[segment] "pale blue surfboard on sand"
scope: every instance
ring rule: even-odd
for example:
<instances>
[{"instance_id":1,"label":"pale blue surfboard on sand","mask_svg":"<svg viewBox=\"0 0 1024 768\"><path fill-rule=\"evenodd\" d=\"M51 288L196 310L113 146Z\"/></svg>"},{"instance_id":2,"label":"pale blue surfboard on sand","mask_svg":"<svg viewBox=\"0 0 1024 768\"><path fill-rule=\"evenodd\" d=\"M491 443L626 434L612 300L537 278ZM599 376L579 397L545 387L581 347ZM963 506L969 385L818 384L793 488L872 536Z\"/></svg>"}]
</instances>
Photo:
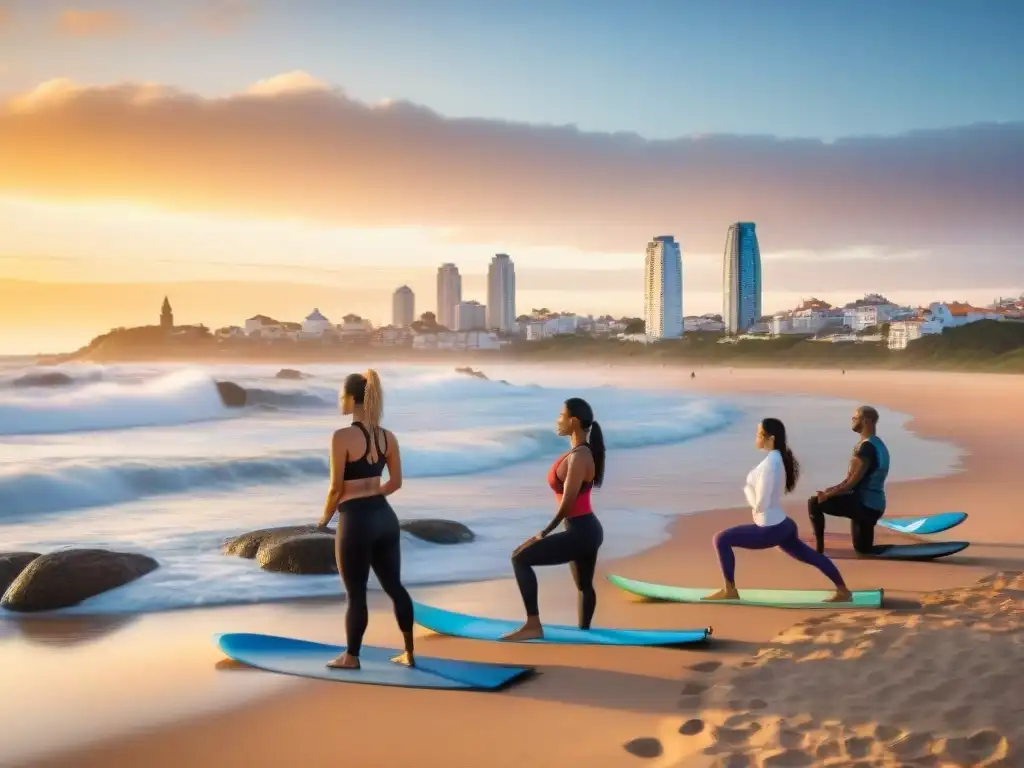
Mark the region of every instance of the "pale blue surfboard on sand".
<instances>
[{"instance_id":1,"label":"pale blue surfboard on sand","mask_svg":"<svg viewBox=\"0 0 1024 768\"><path fill-rule=\"evenodd\" d=\"M228 633L214 636L215 642L228 657L236 661L271 672L332 681L413 688L491 691L500 689L527 676L535 670L531 667L504 665L417 656L414 669L390 660L401 651L364 645L360 652L361 670L340 670L328 668L326 664L344 651L342 647L277 636L249 633Z\"/></svg>"},{"instance_id":2,"label":"pale blue surfboard on sand","mask_svg":"<svg viewBox=\"0 0 1024 768\"><path fill-rule=\"evenodd\" d=\"M620 646L674 646L706 641L712 633L711 627L696 629L664 630L593 628L585 630L570 626L545 624L543 639L526 641L532 643L605 645ZM437 633L475 640L495 641L522 626L523 620L507 620L473 616L446 610L414 602L414 614L416 623Z\"/></svg>"},{"instance_id":3,"label":"pale blue surfboard on sand","mask_svg":"<svg viewBox=\"0 0 1024 768\"><path fill-rule=\"evenodd\" d=\"M848 607L863 608L880 608L883 600L883 589L854 591L852 601L837 603L824 602L833 592L822 590L746 589L741 587L738 600L706 601L712 604L740 605L783 608L824 608L831 609ZM612 574L607 576L608 580L617 587L632 594L651 600L686 603L706 602L702 599L718 590L713 587L695 588L664 585L634 580Z\"/></svg>"},{"instance_id":4,"label":"pale blue surfboard on sand","mask_svg":"<svg viewBox=\"0 0 1024 768\"><path fill-rule=\"evenodd\" d=\"M939 514L919 516L882 517L878 522L878 526L900 533L919 535L930 535L948 530L964 522L968 516L966 512L944 512Z\"/></svg>"}]
</instances>

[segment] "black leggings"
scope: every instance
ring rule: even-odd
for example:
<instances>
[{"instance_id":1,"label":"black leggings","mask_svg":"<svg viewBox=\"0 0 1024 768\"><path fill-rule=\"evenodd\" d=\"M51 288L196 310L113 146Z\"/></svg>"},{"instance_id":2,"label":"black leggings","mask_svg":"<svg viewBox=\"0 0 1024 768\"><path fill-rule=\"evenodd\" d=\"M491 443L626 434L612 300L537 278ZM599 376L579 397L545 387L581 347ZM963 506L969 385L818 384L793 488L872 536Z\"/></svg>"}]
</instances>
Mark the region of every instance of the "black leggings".
<instances>
[{"instance_id":1,"label":"black leggings","mask_svg":"<svg viewBox=\"0 0 1024 768\"><path fill-rule=\"evenodd\" d=\"M579 628L589 629L596 607L596 594L593 583L598 551L603 542L603 529L600 522L594 514L588 514L578 517L566 518L564 531L551 534L529 545L512 558L514 573L521 592L528 617L539 616L537 579L532 567L556 565L569 563L579 594L578 612Z\"/></svg>"},{"instance_id":2,"label":"black leggings","mask_svg":"<svg viewBox=\"0 0 1024 768\"><path fill-rule=\"evenodd\" d=\"M371 567L386 594L392 599L399 628L408 637L413 629L413 606L410 596L400 581L401 563L399 519L384 496L377 495L344 501L340 506L340 519L337 531L335 547L337 563L347 594L346 626L347 638L347 653L358 658L363 637L368 624L367 585Z\"/></svg>"},{"instance_id":3,"label":"black leggings","mask_svg":"<svg viewBox=\"0 0 1024 768\"><path fill-rule=\"evenodd\" d=\"M874 532L875 526L883 513L863 506L854 495L850 493L832 497L820 504L815 496L808 498L808 511L815 535L817 551L821 553L824 549L825 515L847 518L851 520L851 536L855 552L862 554L871 554L874 549Z\"/></svg>"}]
</instances>

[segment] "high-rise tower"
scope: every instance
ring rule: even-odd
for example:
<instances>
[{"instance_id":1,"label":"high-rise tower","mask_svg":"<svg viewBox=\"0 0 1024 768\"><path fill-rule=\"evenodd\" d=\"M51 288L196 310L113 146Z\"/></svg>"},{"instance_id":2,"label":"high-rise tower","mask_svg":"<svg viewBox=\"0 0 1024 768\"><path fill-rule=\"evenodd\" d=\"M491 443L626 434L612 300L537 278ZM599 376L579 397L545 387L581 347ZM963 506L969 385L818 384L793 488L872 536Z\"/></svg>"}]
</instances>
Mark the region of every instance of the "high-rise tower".
<instances>
[{"instance_id":1,"label":"high-rise tower","mask_svg":"<svg viewBox=\"0 0 1024 768\"><path fill-rule=\"evenodd\" d=\"M462 300L462 281L458 268L453 263L445 263L439 267L437 277L437 309L436 314L438 323L450 329L454 328L455 322L455 308Z\"/></svg>"},{"instance_id":2,"label":"high-rise tower","mask_svg":"<svg viewBox=\"0 0 1024 768\"><path fill-rule=\"evenodd\" d=\"M392 321L393 325L402 328L411 326L415 318L415 299L413 291L407 286L403 285L396 289L393 295L393 314Z\"/></svg>"},{"instance_id":3,"label":"high-rise tower","mask_svg":"<svg viewBox=\"0 0 1024 768\"><path fill-rule=\"evenodd\" d=\"M678 338L683 334L682 287L682 261L680 248L672 236L658 236L648 243L646 250L644 281L645 285L644 316L646 336L653 339Z\"/></svg>"},{"instance_id":4,"label":"high-rise tower","mask_svg":"<svg viewBox=\"0 0 1024 768\"><path fill-rule=\"evenodd\" d=\"M487 302L486 306L487 316L486 327L492 330L508 331L515 327L516 322L515 299L515 270L513 260L506 254L496 254L492 259L488 270L487 289Z\"/></svg>"},{"instance_id":5,"label":"high-rise tower","mask_svg":"<svg viewBox=\"0 0 1024 768\"><path fill-rule=\"evenodd\" d=\"M762 273L759 246L754 222L739 222L729 225L723 260L723 318L728 334L743 333L757 322L762 312Z\"/></svg>"}]
</instances>

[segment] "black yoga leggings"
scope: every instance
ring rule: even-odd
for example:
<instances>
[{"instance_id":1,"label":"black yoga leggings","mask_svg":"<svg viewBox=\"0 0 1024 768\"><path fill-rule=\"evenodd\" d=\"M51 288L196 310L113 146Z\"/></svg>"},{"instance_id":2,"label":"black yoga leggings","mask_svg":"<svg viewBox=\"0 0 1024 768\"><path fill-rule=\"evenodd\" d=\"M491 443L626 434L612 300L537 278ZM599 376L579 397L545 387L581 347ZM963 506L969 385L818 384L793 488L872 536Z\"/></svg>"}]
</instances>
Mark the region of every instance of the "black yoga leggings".
<instances>
[{"instance_id":1,"label":"black yoga leggings","mask_svg":"<svg viewBox=\"0 0 1024 768\"><path fill-rule=\"evenodd\" d=\"M853 493L849 493L832 497L823 502L818 502L816 496L808 498L808 513L815 534L816 548L819 553L824 552L824 539L827 515L851 519L851 537L855 551L860 554L871 554L874 550L874 538L875 526L884 513L864 507Z\"/></svg>"},{"instance_id":2,"label":"black yoga leggings","mask_svg":"<svg viewBox=\"0 0 1024 768\"><path fill-rule=\"evenodd\" d=\"M603 544L603 529L600 522L593 513L566 519L564 531L551 534L529 545L512 558L514 573L521 592L528 617L539 616L537 578L532 567L556 565L569 563L579 594L578 612L579 628L589 630L596 607L596 594L593 583L599 547Z\"/></svg>"},{"instance_id":3,"label":"black yoga leggings","mask_svg":"<svg viewBox=\"0 0 1024 768\"><path fill-rule=\"evenodd\" d=\"M400 580L401 567L400 528L397 516L384 496L378 495L349 500L340 504L340 516L335 545L336 558L347 595L346 625L347 641L347 653L358 658L363 637L368 624L367 585L371 567L386 594L392 599L397 622L402 632L408 634L413 630L413 605L410 597Z\"/></svg>"}]
</instances>

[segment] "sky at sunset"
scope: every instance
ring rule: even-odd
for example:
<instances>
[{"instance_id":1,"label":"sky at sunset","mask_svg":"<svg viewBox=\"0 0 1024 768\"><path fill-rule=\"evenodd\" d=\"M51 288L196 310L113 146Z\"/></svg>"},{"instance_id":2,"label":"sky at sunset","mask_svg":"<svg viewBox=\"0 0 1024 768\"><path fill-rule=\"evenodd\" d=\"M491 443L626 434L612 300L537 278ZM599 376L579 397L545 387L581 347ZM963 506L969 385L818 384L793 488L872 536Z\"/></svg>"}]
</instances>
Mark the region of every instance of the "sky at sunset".
<instances>
[{"instance_id":1,"label":"sky at sunset","mask_svg":"<svg viewBox=\"0 0 1024 768\"><path fill-rule=\"evenodd\" d=\"M167 293L180 323L237 324L257 312L297 320L316 307L335 320L350 311L387 323L392 290L403 282L414 288L417 312L434 310L436 267L445 260L461 266L465 297L485 300L485 268L494 252L508 252L517 264L519 312L542 306L586 313L641 314L643 247L655 235L674 234L684 250L684 312L721 311L721 251L730 221L756 221L765 265L765 310L775 312L811 295L839 303L873 290L908 304L953 298L979 303L1024 291L1024 52L1024 3L1002 0L908 2L780 0L473 2L466 0L178 0L171 2L0 0L0 354L74 348L113 326L152 323Z\"/></svg>"}]
</instances>

